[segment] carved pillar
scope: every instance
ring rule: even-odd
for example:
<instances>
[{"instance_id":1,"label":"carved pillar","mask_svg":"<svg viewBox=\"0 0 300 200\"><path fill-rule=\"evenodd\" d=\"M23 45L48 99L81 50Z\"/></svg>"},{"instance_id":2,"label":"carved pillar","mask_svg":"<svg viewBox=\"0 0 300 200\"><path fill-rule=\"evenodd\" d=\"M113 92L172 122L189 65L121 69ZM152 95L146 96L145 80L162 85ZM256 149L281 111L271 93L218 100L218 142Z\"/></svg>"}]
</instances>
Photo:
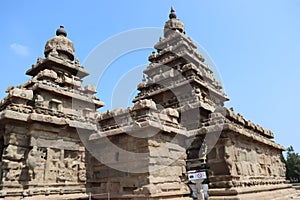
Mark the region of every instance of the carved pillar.
<instances>
[{"instance_id":1,"label":"carved pillar","mask_svg":"<svg viewBox=\"0 0 300 200\"><path fill-rule=\"evenodd\" d=\"M48 180L49 172L50 163L52 158L50 157L51 155L50 156L51 152L50 154L50 149L48 146L47 150L47 154L45 166L44 176L44 180Z\"/></svg>"}]
</instances>

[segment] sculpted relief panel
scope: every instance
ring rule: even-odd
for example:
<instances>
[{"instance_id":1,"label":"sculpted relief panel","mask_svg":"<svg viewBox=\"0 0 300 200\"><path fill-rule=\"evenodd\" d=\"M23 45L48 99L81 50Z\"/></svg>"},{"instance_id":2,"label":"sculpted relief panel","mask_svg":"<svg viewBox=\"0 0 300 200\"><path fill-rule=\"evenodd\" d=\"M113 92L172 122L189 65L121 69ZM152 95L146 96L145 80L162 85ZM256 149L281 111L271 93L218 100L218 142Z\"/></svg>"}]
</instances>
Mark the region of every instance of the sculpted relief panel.
<instances>
[{"instance_id":1,"label":"sculpted relief panel","mask_svg":"<svg viewBox=\"0 0 300 200\"><path fill-rule=\"evenodd\" d=\"M28 157L26 163L29 169L30 180L34 182L42 180L49 182L59 183L60 182L83 182L86 180L85 171L85 153L84 148L79 147L78 143L75 141L68 141L56 139L55 144L53 139L42 138L36 137L38 138L32 137L30 143L34 145L29 152Z\"/></svg>"},{"instance_id":2,"label":"sculpted relief panel","mask_svg":"<svg viewBox=\"0 0 300 200\"><path fill-rule=\"evenodd\" d=\"M277 151L271 147L263 146L257 143L254 145L248 141L243 141L239 139L235 138L235 147L231 146L227 146L224 148L230 149L232 157L233 164L231 169L235 175L247 176L256 177L273 177L284 178L285 174L285 165L281 160L280 153L274 151Z\"/></svg>"},{"instance_id":3,"label":"sculpted relief panel","mask_svg":"<svg viewBox=\"0 0 300 200\"><path fill-rule=\"evenodd\" d=\"M281 159L281 154L280 150L274 148L251 140L247 140L236 136L221 139L211 152L209 153L208 158L211 174L211 187L225 187L230 186L239 187L256 185L277 184L285 182L285 165ZM233 176L230 180L228 175ZM219 182L219 180L224 180L224 182Z\"/></svg>"},{"instance_id":4,"label":"sculpted relief panel","mask_svg":"<svg viewBox=\"0 0 300 200\"><path fill-rule=\"evenodd\" d=\"M3 150L1 170L2 177L2 181L10 182L29 181L33 183L48 182L46 183L85 182L86 178L85 167L85 153L84 148L80 147L77 141L73 141L69 139L56 139L37 137L31 137L30 142L27 138L27 144L30 143L29 147L25 147L25 143L24 140L19 140L25 138L25 136L18 134L12 133L7 135L4 139L5 146Z\"/></svg>"},{"instance_id":5,"label":"sculpted relief panel","mask_svg":"<svg viewBox=\"0 0 300 200\"><path fill-rule=\"evenodd\" d=\"M9 133L4 135L3 142L3 146L1 146L2 150L2 157L1 162L2 160L1 169L1 177L2 181L14 181L25 180L26 176L23 172L24 166L25 168L24 162L23 162L26 155L27 150L28 149L24 147L27 140L26 141L26 136L14 133Z\"/></svg>"},{"instance_id":6,"label":"sculpted relief panel","mask_svg":"<svg viewBox=\"0 0 300 200\"><path fill-rule=\"evenodd\" d=\"M46 159L46 154L45 150L39 148L39 149L35 146L29 151L27 160L26 161L26 166L28 167L29 171L29 180L33 180L42 181L44 178L44 170Z\"/></svg>"}]
</instances>

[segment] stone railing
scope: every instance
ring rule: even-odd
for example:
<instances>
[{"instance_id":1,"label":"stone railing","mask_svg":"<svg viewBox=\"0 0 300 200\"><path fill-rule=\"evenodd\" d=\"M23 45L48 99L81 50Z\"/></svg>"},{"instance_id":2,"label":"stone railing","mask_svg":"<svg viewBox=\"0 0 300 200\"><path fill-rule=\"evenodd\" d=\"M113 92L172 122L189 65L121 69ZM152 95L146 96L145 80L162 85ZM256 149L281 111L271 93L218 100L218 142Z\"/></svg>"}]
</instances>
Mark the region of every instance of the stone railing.
<instances>
[{"instance_id":1,"label":"stone railing","mask_svg":"<svg viewBox=\"0 0 300 200\"><path fill-rule=\"evenodd\" d=\"M135 103L134 106L126 109L122 109L120 108L112 110L108 110L101 115L99 120L100 126L102 131L105 131L114 129L127 126L141 126L141 123L150 121L158 123L161 125L164 125L176 128L181 128L178 122L179 114L177 110L170 108L163 109L161 110L157 109L155 102L146 99L144 100L140 100Z\"/></svg>"},{"instance_id":2,"label":"stone railing","mask_svg":"<svg viewBox=\"0 0 300 200\"><path fill-rule=\"evenodd\" d=\"M221 107L216 109L215 113L210 114L210 118L209 120L205 120L203 123L204 126L210 126L215 124L226 123L230 123L234 122L237 125L250 131L251 132L261 135L269 139L273 139L275 137L274 136L273 132L256 124L255 124L249 120L246 120L243 116L243 115L239 113L235 114L233 108L227 109L229 108Z\"/></svg>"}]
</instances>

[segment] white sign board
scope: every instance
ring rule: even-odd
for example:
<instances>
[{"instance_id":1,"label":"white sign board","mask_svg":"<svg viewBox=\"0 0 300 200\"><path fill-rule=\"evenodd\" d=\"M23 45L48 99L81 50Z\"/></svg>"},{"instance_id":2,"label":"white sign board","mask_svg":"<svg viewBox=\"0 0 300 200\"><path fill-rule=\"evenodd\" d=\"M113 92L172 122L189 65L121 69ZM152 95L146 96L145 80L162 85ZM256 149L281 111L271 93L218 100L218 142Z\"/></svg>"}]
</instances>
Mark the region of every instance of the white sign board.
<instances>
[{"instance_id":1,"label":"white sign board","mask_svg":"<svg viewBox=\"0 0 300 200\"><path fill-rule=\"evenodd\" d=\"M207 172L197 172L193 173L189 173L188 175L188 179L192 181L193 180L203 180L207 178L206 173Z\"/></svg>"}]
</instances>

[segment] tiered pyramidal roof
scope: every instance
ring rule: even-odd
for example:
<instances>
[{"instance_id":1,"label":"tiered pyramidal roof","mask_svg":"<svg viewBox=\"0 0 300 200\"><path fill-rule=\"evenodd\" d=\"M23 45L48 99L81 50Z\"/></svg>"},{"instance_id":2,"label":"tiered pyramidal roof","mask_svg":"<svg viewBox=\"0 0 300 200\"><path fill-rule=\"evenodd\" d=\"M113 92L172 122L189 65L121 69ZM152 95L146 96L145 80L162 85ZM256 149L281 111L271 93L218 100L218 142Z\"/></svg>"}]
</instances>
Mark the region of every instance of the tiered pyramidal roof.
<instances>
[{"instance_id":1,"label":"tiered pyramidal roof","mask_svg":"<svg viewBox=\"0 0 300 200\"><path fill-rule=\"evenodd\" d=\"M227 96L222 90L222 85L213 77L213 72L205 62L204 57L198 52L196 44L191 39L185 35L185 30L184 25L177 17L173 8L171 8L168 21L166 21L164 28L164 37L159 39L159 40L154 47L157 50L152 52L148 59L151 62L144 71L144 76L142 81L138 86L138 90L140 91L133 101L134 102L143 99L150 99L165 108L169 107L178 109L181 113L187 110L194 109L201 109L203 116L200 116L206 118L209 113L215 110L216 107L224 105L224 102L228 100ZM193 125L199 127L199 123L196 119L198 125Z\"/></svg>"}]
</instances>

